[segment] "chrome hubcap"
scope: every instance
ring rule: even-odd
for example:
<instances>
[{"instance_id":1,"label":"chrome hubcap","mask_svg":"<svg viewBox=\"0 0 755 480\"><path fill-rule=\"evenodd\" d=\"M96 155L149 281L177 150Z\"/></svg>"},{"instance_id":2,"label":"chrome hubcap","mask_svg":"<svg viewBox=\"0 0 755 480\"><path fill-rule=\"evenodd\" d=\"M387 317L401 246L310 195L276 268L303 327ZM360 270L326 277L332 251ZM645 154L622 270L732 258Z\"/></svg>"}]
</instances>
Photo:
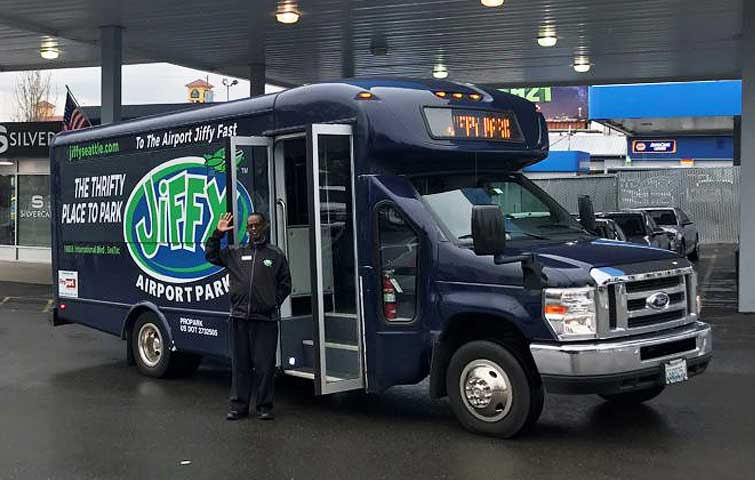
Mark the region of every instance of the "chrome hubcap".
<instances>
[{"instance_id":1,"label":"chrome hubcap","mask_svg":"<svg viewBox=\"0 0 755 480\"><path fill-rule=\"evenodd\" d=\"M159 330L154 324L146 323L140 329L138 335L138 347L140 358L144 364L151 368L156 366L159 363L162 351L162 338Z\"/></svg>"},{"instance_id":2,"label":"chrome hubcap","mask_svg":"<svg viewBox=\"0 0 755 480\"><path fill-rule=\"evenodd\" d=\"M496 363L486 359L479 359L468 363L462 372L459 385L461 397L467 410L475 417L486 422L495 422L501 420L509 413L512 402L512 394L510 381L503 369Z\"/></svg>"}]
</instances>

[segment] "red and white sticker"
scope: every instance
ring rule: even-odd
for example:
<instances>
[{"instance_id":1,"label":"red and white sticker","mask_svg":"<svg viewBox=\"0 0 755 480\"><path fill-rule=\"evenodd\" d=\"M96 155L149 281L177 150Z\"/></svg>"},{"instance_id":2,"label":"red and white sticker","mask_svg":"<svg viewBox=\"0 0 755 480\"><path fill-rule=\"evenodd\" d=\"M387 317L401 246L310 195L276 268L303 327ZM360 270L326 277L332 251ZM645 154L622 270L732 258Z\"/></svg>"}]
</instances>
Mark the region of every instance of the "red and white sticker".
<instances>
[{"instance_id":1,"label":"red and white sticker","mask_svg":"<svg viewBox=\"0 0 755 480\"><path fill-rule=\"evenodd\" d=\"M78 271L68 271L58 270L58 291L59 297L74 298L78 298L78 288L79 286Z\"/></svg>"}]
</instances>

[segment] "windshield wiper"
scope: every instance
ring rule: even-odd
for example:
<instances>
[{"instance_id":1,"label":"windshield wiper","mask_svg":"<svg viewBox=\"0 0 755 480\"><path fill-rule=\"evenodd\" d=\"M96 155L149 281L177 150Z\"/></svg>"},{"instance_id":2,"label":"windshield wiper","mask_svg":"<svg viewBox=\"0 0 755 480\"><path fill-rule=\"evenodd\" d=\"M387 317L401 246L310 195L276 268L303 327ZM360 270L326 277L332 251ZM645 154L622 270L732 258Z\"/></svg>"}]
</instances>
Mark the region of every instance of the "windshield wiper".
<instances>
[{"instance_id":1,"label":"windshield wiper","mask_svg":"<svg viewBox=\"0 0 755 480\"><path fill-rule=\"evenodd\" d=\"M547 240L547 238L539 235L521 231L515 231L513 232L507 232L508 234L513 235L524 235L533 238L541 240ZM470 234L466 234L458 237L460 240L465 239L471 239L474 237Z\"/></svg>"},{"instance_id":2,"label":"windshield wiper","mask_svg":"<svg viewBox=\"0 0 755 480\"><path fill-rule=\"evenodd\" d=\"M584 229L564 224L546 224L544 225L538 225L537 228L546 229L567 229L574 232L587 233Z\"/></svg>"}]
</instances>

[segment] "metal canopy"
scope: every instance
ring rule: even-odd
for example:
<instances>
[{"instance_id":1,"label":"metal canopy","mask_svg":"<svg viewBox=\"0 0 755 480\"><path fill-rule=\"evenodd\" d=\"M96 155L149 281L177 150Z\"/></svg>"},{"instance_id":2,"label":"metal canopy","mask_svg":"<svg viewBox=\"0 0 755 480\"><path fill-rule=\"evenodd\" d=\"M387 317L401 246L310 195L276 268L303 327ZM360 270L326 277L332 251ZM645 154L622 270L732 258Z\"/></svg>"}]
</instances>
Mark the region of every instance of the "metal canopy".
<instances>
[{"instance_id":1,"label":"metal canopy","mask_svg":"<svg viewBox=\"0 0 755 480\"><path fill-rule=\"evenodd\" d=\"M268 81L291 85L342 77L343 63L353 61L355 77L392 75L429 77L435 62L446 64L452 80L513 85L576 84L734 78L740 77L739 41L743 0L690 1L686 0L506 0L503 8L485 8L476 0L426 0L421 2L401 0L298 0L302 15L298 24L284 25L274 22L274 0L160 1L50 0L0 0L0 71L100 65L98 27L108 25L124 26L124 63L165 62L247 78L250 64L261 60L255 33L264 31L264 53ZM59 39L62 52L59 60L49 61L39 57L40 42L47 36ZM555 48L541 48L535 40L542 25L554 25L559 41ZM593 66L589 73L577 74L571 67L575 55L587 54ZM387 45L386 55L375 55L381 48Z\"/></svg>"},{"instance_id":2,"label":"metal canopy","mask_svg":"<svg viewBox=\"0 0 755 480\"><path fill-rule=\"evenodd\" d=\"M689 117L667 118L646 118L638 119L634 118L601 120L600 122L617 129L629 135L732 135L734 131L734 118L730 116L717 116L713 117Z\"/></svg>"}]
</instances>

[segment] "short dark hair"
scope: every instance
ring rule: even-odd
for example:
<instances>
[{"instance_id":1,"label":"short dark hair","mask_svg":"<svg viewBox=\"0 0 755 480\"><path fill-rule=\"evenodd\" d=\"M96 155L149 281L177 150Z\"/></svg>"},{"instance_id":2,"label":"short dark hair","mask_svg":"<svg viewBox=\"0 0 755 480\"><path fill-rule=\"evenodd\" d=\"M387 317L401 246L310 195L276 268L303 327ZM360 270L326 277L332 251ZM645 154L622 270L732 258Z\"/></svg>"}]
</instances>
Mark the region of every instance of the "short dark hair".
<instances>
[{"instance_id":1,"label":"short dark hair","mask_svg":"<svg viewBox=\"0 0 755 480\"><path fill-rule=\"evenodd\" d=\"M266 216L261 212L255 211L256 212L252 212L249 216L248 215L247 222L249 217L256 216L260 217L266 225L268 223L267 220Z\"/></svg>"}]
</instances>

